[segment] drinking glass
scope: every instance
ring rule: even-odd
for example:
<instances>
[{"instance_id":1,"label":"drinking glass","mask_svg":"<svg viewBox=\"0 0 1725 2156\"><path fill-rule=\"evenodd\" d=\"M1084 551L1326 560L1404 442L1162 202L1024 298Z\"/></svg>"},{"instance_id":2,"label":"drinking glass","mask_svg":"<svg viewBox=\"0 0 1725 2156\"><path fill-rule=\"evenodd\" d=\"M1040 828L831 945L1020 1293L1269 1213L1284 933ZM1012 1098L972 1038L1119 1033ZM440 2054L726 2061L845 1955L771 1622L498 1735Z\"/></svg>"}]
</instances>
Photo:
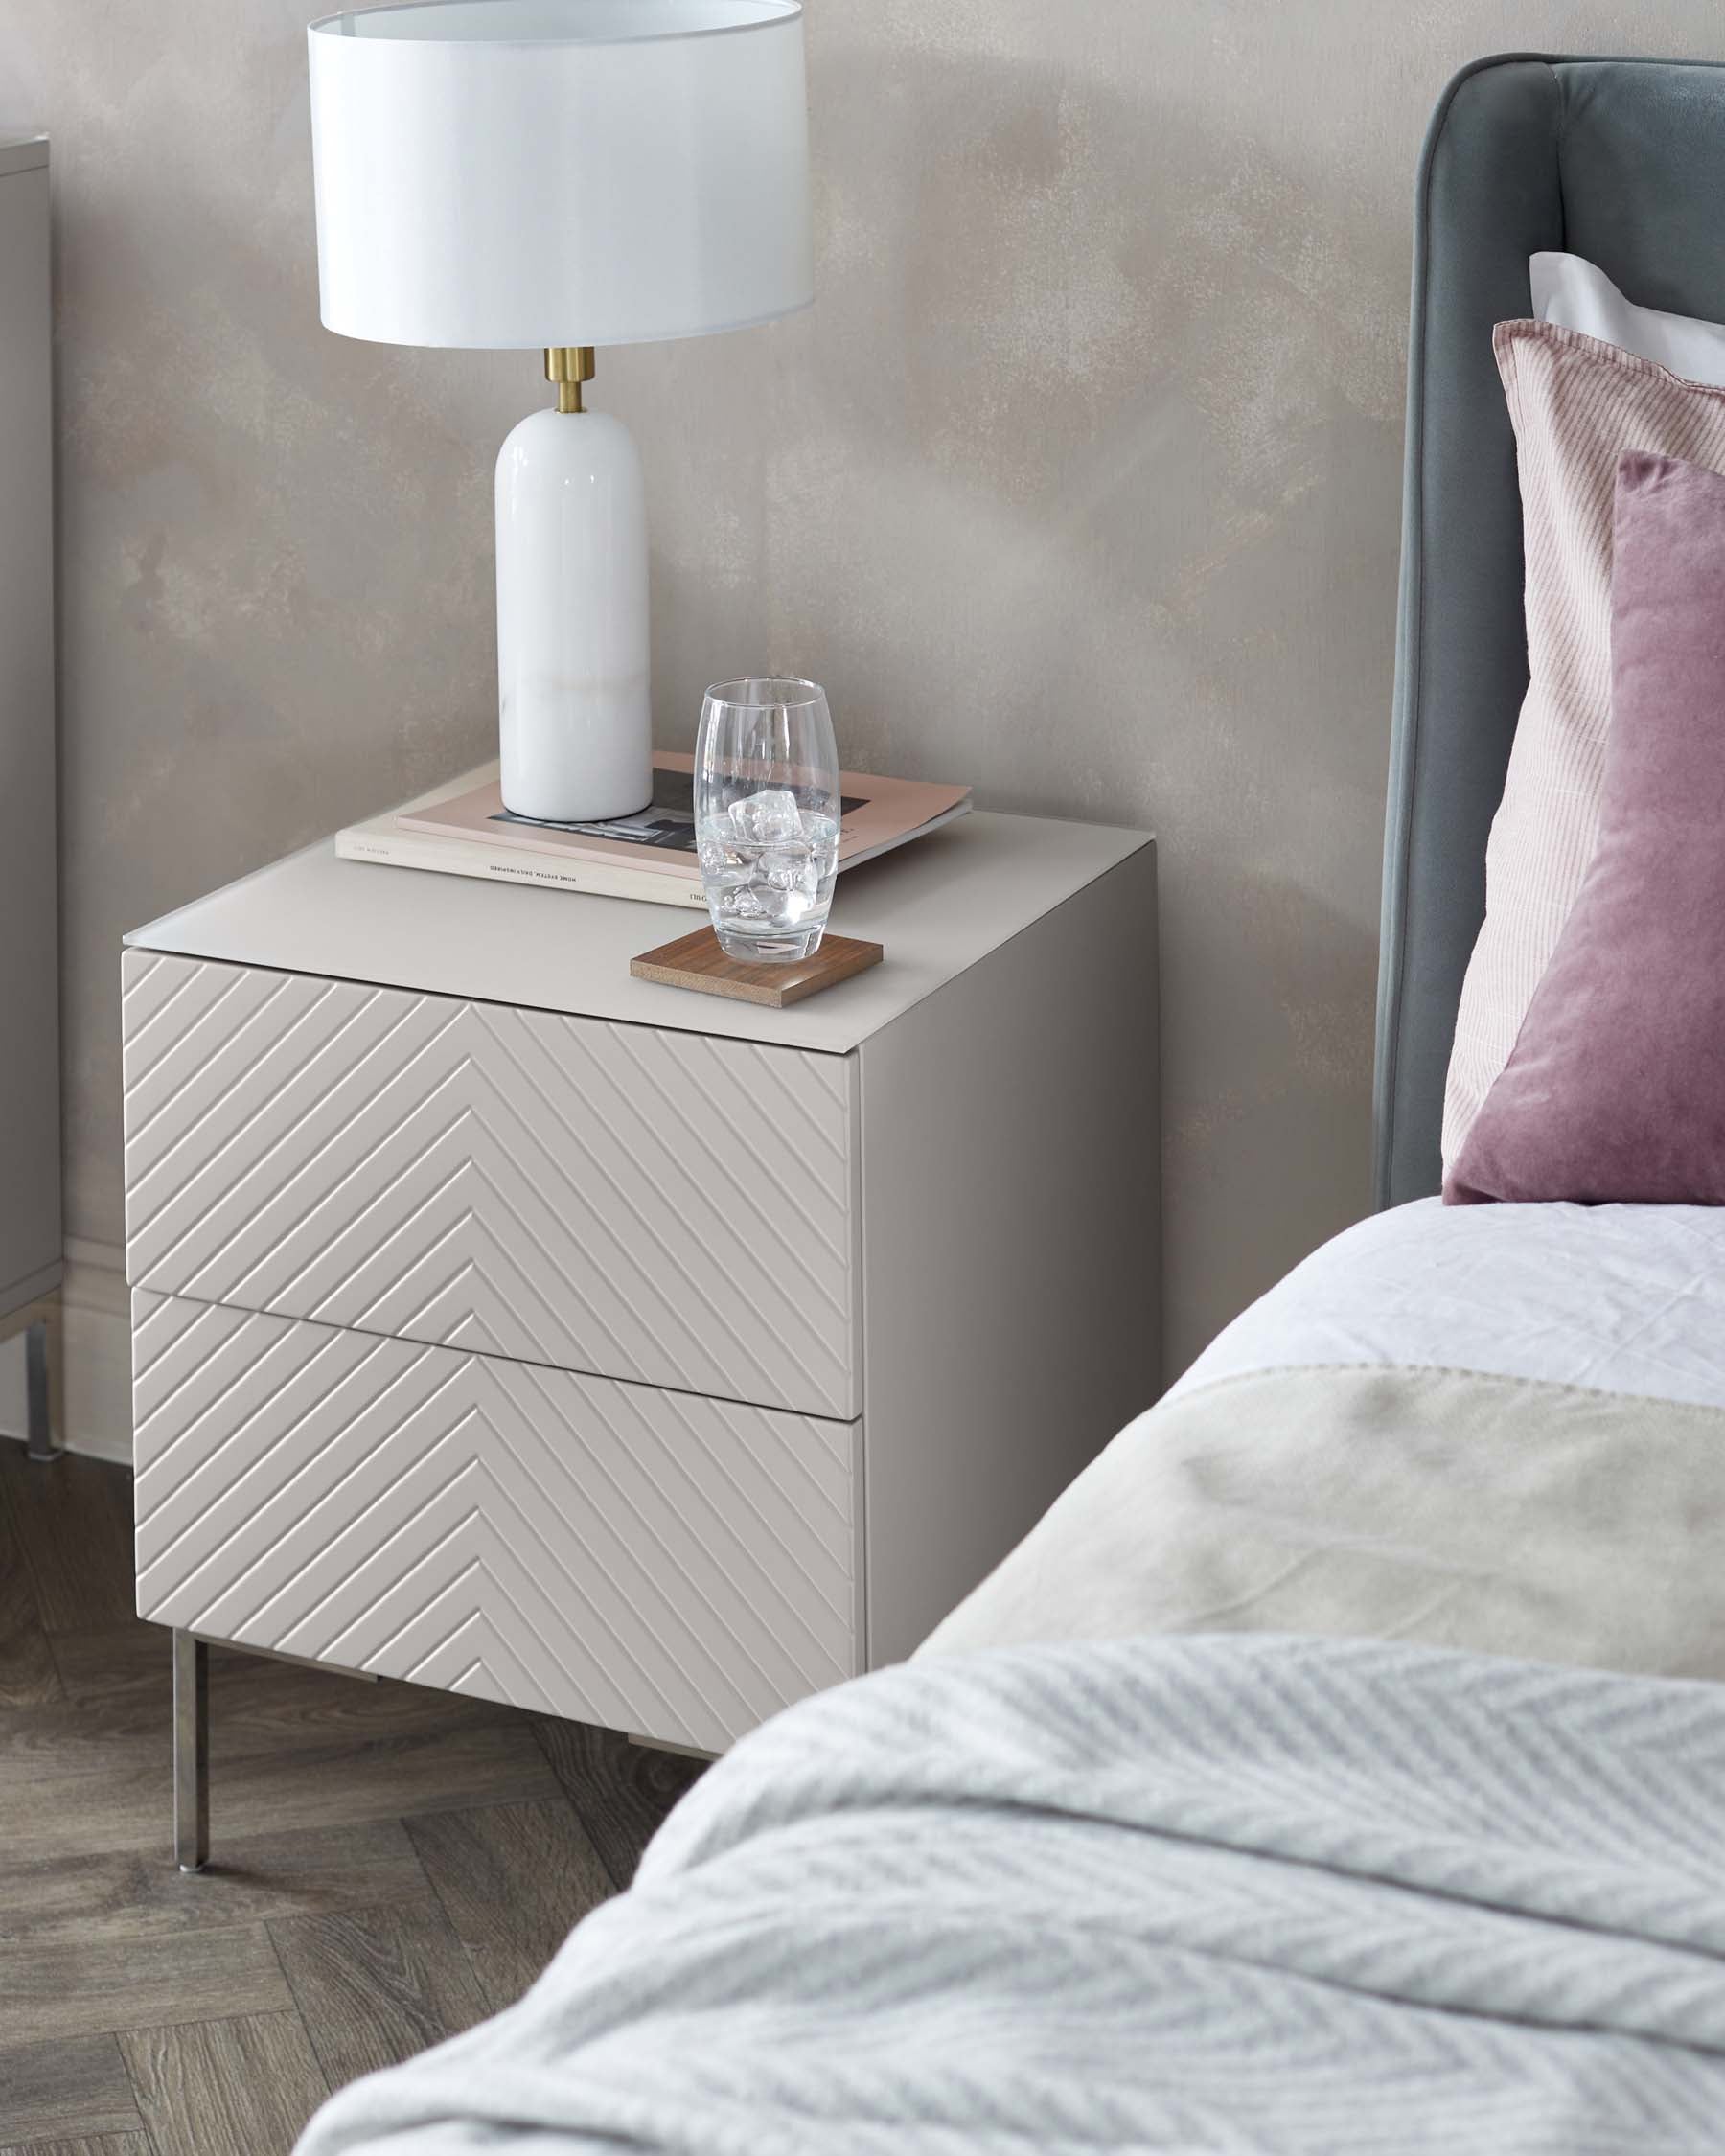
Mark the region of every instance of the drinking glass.
<instances>
[{"instance_id":1,"label":"drinking glass","mask_svg":"<svg viewBox=\"0 0 1725 2156\"><path fill-rule=\"evenodd\" d=\"M822 688L807 680L753 677L713 686L706 691L695 757L694 798L700 863L713 928L725 953L746 961L788 961L806 957L817 950L829 914L840 830L841 805L837 749L827 700Z\"/></svg>"}]
</instances>

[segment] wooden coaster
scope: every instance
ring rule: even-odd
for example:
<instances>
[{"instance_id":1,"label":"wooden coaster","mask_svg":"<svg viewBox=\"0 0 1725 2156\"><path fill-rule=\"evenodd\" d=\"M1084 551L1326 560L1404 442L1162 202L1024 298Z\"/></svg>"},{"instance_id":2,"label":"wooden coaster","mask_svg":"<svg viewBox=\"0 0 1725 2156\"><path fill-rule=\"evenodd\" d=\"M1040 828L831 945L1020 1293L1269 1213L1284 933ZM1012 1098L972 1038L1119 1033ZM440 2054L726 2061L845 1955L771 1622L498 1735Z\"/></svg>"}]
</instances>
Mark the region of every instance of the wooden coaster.
<instances>
[{"instance_id":1,"label":"wooden coaster","mask_svg":"<svg viewBox=\"0 0 1725 2156\"><path fill-rule=\"evenodd\" d=\"M800 961L744 962L725 954L710 926L631 959L631 975L663 984L780 1009L830 987L882 961L884 953L881 944L826 934L815 954Z\"/></svg>"}]
</instances>

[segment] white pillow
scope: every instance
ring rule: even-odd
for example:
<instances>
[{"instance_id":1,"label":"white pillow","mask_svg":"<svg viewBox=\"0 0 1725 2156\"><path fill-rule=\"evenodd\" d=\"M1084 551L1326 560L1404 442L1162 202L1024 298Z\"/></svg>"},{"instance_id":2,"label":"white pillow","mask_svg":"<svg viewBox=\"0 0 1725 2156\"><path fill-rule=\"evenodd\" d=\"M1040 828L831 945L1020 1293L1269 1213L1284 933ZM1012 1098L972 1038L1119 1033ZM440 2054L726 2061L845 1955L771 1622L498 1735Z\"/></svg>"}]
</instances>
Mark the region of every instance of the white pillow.
<instances>
[{"instance_id":1,"label":"white pillow","mask_svg":"<svg viewBox=\"0 0 1725 2156\"><path fill-rule=\"evenodd\" d=\"M1638 306L1627 300L1600 269L1579 257L1560 252L1539 252L1530 256L1532 309L1536 320L1553 323L1619 347L1665 367L1683 379L1717 387L1725 385L1725 326Z\"/></svg>"}]
</instances>

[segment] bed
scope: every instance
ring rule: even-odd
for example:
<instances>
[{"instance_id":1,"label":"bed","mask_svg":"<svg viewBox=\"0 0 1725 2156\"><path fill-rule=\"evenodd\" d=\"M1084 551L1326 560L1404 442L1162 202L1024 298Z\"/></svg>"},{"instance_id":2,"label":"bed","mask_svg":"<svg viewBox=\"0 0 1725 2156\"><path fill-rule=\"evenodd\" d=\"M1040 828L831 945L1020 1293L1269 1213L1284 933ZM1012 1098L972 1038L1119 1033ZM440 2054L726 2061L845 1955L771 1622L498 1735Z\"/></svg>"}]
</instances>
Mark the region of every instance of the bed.
<instances>
[{"instance_id":1,"label":"bed","mask_svg":"<svg viewBox=\"0 0 1725 2156\"><path fill-rule=\"evenodd\" d=\"M1384 1211L1326 1244L1225 1331L1156 1408L1127 1428L920 1651L926 1655L1033 1641L1125 1638L1144 1633L1265 1631L1397 1640L1646 1674L1725 1680L1725 1219L1716 1208L1687 1206L1452 1206L1426 1198Z\"/></svg>"},{"instance_id":2,"label":"bed","mask_svg":"<svg viewBox=\"0 0 1725 2156\"><path fill-rule=\"evenodd\" d=\"M1484 897L1484 851L1526 678L1518 494L1489 327L1528 310L1528 255L1567 245L1659 308L1725 319L1725 70L1675 64L1506 57L1464 71L1438 104L1418 177L1402 595L1385 890L1376 1115L1379 1214L1318 1252L1224 1334L1165 1399L1128 1429L907 1663L806 1702L749 1736L707 1774L660 1831L631 1892L587 1918L520 2005L462 2039L339 2095L308 2131L302 2151L872 2150L1273 2150L1703 2151L1725 2131L1725 1222L1706 1207L1438 1206L1438 1132L1447 1042Z\"/></svg>"}]
</instances>

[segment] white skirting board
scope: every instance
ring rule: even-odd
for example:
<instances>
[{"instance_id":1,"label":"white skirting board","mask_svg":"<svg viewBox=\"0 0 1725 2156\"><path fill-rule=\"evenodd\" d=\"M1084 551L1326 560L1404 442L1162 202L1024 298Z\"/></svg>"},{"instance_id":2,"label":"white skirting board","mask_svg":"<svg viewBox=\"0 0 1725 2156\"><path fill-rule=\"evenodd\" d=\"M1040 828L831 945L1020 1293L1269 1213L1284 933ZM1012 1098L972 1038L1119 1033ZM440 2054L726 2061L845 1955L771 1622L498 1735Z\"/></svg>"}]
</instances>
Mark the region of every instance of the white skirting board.
<instances>
[{"instance_id":1,"label":"white skirting board","mask_svg":"<svg viewBox=\"0 0 1725 2156\"><path fill-rule=\"evenodd\" d=\"M56 1307L50 1302L51 1404L57 1439L73 1452L131 1464L130 1309L121 1247L71 1238L66 1247L66 1271ZM21 1330L0 1343L0 1434L23 1439L27 1432L25 1344Z\"/></svg>"}]
</instances>

